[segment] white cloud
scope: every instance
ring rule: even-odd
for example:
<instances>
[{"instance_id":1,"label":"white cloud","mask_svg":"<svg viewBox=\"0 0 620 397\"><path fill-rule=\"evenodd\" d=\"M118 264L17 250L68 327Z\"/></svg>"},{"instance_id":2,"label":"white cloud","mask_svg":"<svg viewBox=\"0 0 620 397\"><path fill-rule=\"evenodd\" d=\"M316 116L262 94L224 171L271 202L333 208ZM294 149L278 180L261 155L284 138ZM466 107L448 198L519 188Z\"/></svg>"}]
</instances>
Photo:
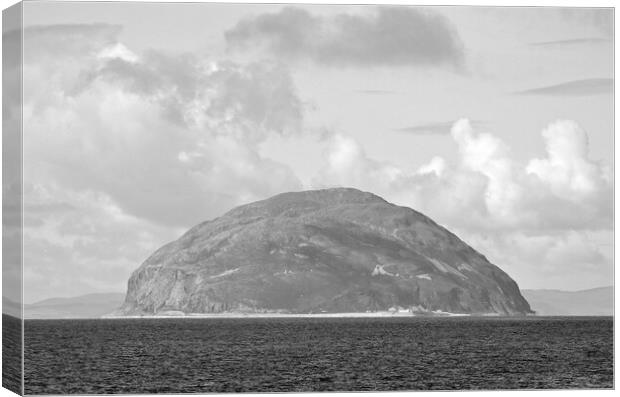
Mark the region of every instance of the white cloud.
<instances>
[{"instance_id":1,"label":"white cloud","mask_svg":"<svg viewBox=\"0 0 620 397\"><path fill-rule=\"evenodd\" d=\"M544 159L532 159L527 166L526 171L530 174L535 175L542 181L547 184L555 195L567 197L569 199L579 200L590 195L596 194L610 184L610 170L588 159L588 138L586 133L575 121L561 120L549 125L542 133L545 140L548 157Z\"/></svg>"},{"instance_id":2,"label":"white cloud","mask_svg":"<svg viewBox=\"0 0 620 397\"><path fill-rule=\"evenodd\" d=\"M401 176L401 171L397 167L368 158L364 150L355 140L350 137L339 134L334 134L328 140L328 145L326 153L326 164L314 180L313 184L320 186L354 186L373 191L389 189Z\"/></svg>"},{"instance_id":3,"label":"white cloud","mask_svg":"<svg viewBox=\"0 0 620 397\"><path fill-rule=\"evenodd\" d=\"M485 176L488 180L484 198L485 204L490 216L501 222L514 223L519 215L515 209L523 194L522 188L514 179L513 163L508 156L508 149L500 139L488 133L475 133L468 120L463 119L456 122L451 129L451 134L458 146L461 159L461 164L463 168Z\"/></svg>"},{"instance_id":4,"label":"white cloud","mask_svg":"<svg viewBox=\"0 0 620 397\"><path fill-rule=\"evenodd\" d=\"M447 225L479 230L519 229L533 231L575 229L609 229L611 225L612 201L612 186L609 168L590 160L587 154L587 135L575 122L563 121L552 123L541 133L547 144L548 158L531 160L523 165L511 157L509 148L495 134L475 132L467 120L459 120L452 126L451 135L458 149L459 157L454 163L437 156L416 170L408 171L368 157L361 146L350 137L336 135L329 141L325 166L314 181L316 186L348 185L372 191L402 204L413 206Z\"/></svg>"},{"instance_id":5,"label":"white cloud","mask_svg":"<svg viewBox=\"0 0 620 397\"><path fill-rule=\"evenodd\" d=\"M431 159L429 163L425 164L418 168L417 173L421 175L428 174L433 174L437 177L441 177L445 171L447 165L445 160L440 157L436 156Z\"/></svg>"},{"instance_id":6,"label":"white cloud","mask_svg":"<svg viewBox=\"0 0 620 397\"><path fill-rule=\"evenodd\" d=\"M97 55L98 58L116 58L132 63L136 63L139 59L137 55L121 43L116 43L116 44L103 48Z\"/></svg>"}]
</instances>

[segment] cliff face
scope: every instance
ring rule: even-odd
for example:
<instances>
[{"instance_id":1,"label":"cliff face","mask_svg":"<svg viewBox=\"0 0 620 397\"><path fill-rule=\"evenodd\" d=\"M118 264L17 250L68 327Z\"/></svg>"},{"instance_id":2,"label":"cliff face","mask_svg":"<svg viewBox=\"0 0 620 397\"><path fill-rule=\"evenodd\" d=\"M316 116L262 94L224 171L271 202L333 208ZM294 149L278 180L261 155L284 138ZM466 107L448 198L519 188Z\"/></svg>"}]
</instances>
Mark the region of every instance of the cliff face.
<instances>
[{"instance_id":1,"label":"cliff face","mask_svg":"<svg viewBox=\"0 0 620 397\"><path fill-rule=\"evenodd\" d=\"M134 315L163 313L173 311L188 313L215 313L232 311L309 313L382 311L398 307L421 313L438 310L457 313L516 315L530 313L530 308L514 281L505 273L454 235L425 216L411 209L393 205L375 195L352 189L339 188L323 190L281 194L266 200L238 207L219 218L197 225L177 240L160 248L133 273L128 282L127 296L119 314Z\"/></svg>"}]
</instances>

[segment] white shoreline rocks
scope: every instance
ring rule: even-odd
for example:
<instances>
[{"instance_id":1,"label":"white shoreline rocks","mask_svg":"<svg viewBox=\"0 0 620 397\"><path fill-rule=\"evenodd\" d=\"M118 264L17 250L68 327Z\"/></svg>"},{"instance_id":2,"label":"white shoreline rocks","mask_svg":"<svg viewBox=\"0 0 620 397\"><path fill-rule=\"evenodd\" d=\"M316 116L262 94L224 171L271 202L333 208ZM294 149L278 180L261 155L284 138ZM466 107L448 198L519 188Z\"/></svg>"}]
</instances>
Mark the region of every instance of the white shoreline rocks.
<instances>
[{"instance_id":1,"label":"white shoreline rocks","mask_svg":"<svg viewBox=\"0 0 620 397\"><path fill-rule=\"evenodd\" d=\"M443 313L483 315L527 315L533 313L517 285L508 275L454 235L425 216L409 208L394 205L373 194L346 188L280 194L269 199L238 207L218 218L197 225L177 240L162 247L149 257L130 277L125 302L112 316L162 317L267 316L377 316L383 311L389 315L439 315Z\"/></svg>"},{"instance_id":2,"label":"white shoreline rocks","mask_svg":"<svg viewBox=\"0 0 620 397\"><path fill-rule=\"evenodd\" d=\"M497 317L502 315L495 313L480 314L474 315L463 313L451 313L439 311L419 312L412 312L406 311L357 312L345 313L317 313L313 314L303 313L248 313L238 312L206 313L198 313L164 312L153 315L116 315L112 314L103 316L100 318L109 319L186 319L196 318L200 319L235 318L387 318L418 317L422 318L427 317Z\"/></svg>"}]
</instances>

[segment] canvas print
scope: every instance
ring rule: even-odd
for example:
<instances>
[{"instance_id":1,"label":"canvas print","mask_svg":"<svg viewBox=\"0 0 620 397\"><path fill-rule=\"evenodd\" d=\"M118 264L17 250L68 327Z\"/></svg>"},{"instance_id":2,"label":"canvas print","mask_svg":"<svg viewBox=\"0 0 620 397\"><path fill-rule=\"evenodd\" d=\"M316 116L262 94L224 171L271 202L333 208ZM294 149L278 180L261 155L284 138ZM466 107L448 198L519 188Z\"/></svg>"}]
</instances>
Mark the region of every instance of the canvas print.
<instances>
[{"instance_id":1,"label":"canvas print","mask_svg":"<svg viewBox=\"0 0 620 397\"><path fill-rule=\"evenodd\" d=\"M613 389L614 8L514 7L31 1L17 4L3 11L3 387L28 395L363 391L587 389Z\"/></svg>"}]
</instances>

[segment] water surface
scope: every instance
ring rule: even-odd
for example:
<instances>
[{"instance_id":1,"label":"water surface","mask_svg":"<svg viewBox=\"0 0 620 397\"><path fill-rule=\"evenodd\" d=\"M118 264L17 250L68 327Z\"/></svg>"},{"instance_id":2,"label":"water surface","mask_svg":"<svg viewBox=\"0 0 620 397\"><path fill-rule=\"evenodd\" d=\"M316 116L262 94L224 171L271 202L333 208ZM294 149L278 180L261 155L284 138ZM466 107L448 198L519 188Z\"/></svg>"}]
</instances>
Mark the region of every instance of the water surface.
<instances>
[{"instance_id":1,"label":"water surface","mask_svg":"<svg viewBox=\"0 0 620 397\"><path fill-rule=\"evenodd\" d=\"M26 320L25 325L25 390L26 394L263 392L286 391L355 391L487 389L608 388L613 388L613 321L611 317L485 318L401 318L176 319L42 320Z\"/></svg>"}]
</instances>

